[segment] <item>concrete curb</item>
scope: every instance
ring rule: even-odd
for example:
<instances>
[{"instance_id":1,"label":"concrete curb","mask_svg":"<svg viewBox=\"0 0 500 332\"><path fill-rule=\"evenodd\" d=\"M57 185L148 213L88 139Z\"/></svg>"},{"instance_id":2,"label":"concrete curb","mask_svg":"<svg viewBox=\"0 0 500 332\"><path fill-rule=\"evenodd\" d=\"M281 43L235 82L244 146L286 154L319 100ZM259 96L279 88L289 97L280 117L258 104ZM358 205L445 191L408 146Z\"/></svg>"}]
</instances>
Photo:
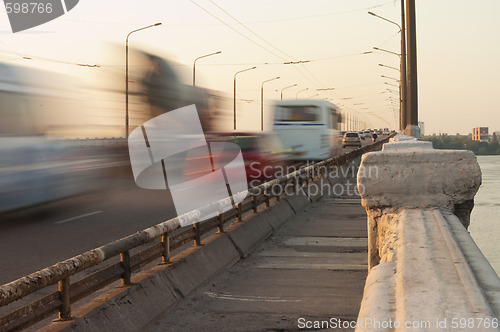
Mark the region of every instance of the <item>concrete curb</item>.
<instances>
[{"instance_id":1,"label":"concrete curb","mask_svg":"<svg viewBox=\"0 0 500 332\"><path fill-rule=\"evenodd\" d=\"M219 236L212 241L204 245L200 248L193 247L187 250L186 255L180 260L173 263L165 269L165 272L177 291L185 297L194 289L208 280L222 270L238 261L240 255L231 240L226 236Z\"/></svg>"},{"instance_id":2,"label":"concrete curb","mask_svg":"<svg viewBox=\"0 0 500 332\"><path fill-rule=\"evenodd\" d=\"M305 188L303 189L308 197L312 202L314 202L320 199L323 195L324 186L332 187L331 181L327 179L329 178L322 178L318 181L310 184Z\"/></svg>"},{"instance_id":3,"label":"concrete curb","mask_svg":"<svg viewBox=\"0 0 500 332\"><path fill-rule=\"evenodd\" d=\"M273 229L273 231L277 229L282 223L295 214L294 210L292 208L288 202L282 200L271 208L271 209L263 212L262 214L266 216L267 220Z\"/></svg>"},{"instance_id":4,"label":"concrete curb","mask_svg":"<svg viewBox=\"0 0 500 332\"><path fill-rule=\"evenodd\" d=\"M228 234L229 237L240 254L241 259L242 258L246 257L253 249L256 246L261 242L265 240L268 236L272 234L273 229L268 220L267 216L264 214L256 214L254 217L247 221L242 223Z\"/></svg>"},{"instance_id":5,"label":"concrete curb","mask_svg":"<svg viewBox=\"0 0 500 332\"><path fill-rule=\"evenodd\" d=\"M296 194L296 195L286 197L284 200L288 202L296 215L299 212L307 205L311 202L304 190L302 187Z\"/></svg>"}]
</instances>

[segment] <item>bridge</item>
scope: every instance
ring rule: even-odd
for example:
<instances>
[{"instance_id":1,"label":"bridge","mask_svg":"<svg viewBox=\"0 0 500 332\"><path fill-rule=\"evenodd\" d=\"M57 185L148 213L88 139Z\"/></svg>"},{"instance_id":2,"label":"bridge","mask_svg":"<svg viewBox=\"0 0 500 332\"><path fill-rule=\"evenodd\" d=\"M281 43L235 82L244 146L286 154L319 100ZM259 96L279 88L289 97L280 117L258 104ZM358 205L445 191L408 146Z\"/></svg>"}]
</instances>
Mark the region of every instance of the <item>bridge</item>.
<instances>
[{"instance_id":1,"label":"bridge","mask_svg":"<svg viewBox=\"0 0 500 332\"><path fill-rule=\"evenodd\" d=\"M193 227L180 228L178 216L103 246L85 252L0 286L0 326L2 331L25 329L48 331L145 330L224 330L233 331L313 329L366 330L497 330L500 310L500 279L467 233L474 196L481 182L481 174L473 153L463 151L435 150L428 144L399 134L388 143L389 139L351 151L341 156L308 166L252 189L250 197L234 208L200 224L192 215Z\"/></svg>"}]
</instances>

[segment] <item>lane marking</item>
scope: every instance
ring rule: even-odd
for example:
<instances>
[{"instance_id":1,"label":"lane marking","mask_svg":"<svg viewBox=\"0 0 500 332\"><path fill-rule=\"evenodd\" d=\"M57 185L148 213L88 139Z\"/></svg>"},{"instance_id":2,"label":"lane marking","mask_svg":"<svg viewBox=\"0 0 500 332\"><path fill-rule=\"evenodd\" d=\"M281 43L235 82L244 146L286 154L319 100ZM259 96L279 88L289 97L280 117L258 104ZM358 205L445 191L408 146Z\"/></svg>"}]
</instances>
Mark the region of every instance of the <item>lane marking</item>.
<instances>
[{"instance_id":1,"label":"lane marking","mask_svg":"<svg viewBox=\"0 0 500 332\"><path fill-rule=\"evenodd\" d=\"M281 299L277 297L254 296L237 296L229 294L219 294L212 292L205 292L205 294L212 298L214 298L228 300L246 301L251 302L301 302L301 300L299 299L291 299L289 300L285 299Z\"/></svg>"},{"instance_id":2,"label":"lane marking","mask_svg":"<svg viewBox=\"0 0 500 332\"><path fill-rule=\"evenodd\" d=\"M55 222L55 224L61 224L78 219L93 215L98 214L104 212L102 211L95 211L93 212L89 212L91 213L84 214L70 218Z\"/></svg>"}]
</instances>

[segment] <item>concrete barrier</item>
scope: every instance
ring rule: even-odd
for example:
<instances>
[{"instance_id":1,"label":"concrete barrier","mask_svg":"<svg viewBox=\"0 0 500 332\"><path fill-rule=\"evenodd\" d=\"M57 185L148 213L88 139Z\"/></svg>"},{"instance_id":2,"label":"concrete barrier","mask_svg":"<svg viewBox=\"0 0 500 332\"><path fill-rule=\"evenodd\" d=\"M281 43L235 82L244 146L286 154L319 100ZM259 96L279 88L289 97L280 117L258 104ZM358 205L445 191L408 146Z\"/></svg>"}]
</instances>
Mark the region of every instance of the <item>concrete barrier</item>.
<instances>
[{"instance_id":1,"label":"concrete barrier","mask_svg":"<svg viewBox=\"0 0 500 332\"><path fill-rule=\"evenodd\" d=\"M277 229L282 223L295 214L294 210L292 208L288 202L284 200L282 200L273 206L271 210L265 210L262 214L266 215L267 220L273 229L273 231Z\"/></svg>"},{"instance_id":2,"label":"concrete barrier","mask_svg":"<svg viewBox=\"0 0 500 332\"><path fill-rule=\"evenodd\" d=\"M497 328L500 314L500 279L479 250L466 230L469 220L471 202L481 183L481 173L474 155L468 151L434 150L427 144L403 136L391 143L385 144L382 152L369 153L363 156L358 177L358 185L368 217L369 263L369 272L359 315L358 322L378 322L385 326L391 321L393 327L400 323L400 328L376 328L372 325L358 325L355 331L383 331L444 330L448 331L469 330L481 331L485 329L484 321ZM367 176L361 171L369 167L377 167L377 176ZM403 326L407 322L418 322L431 325L412 327ZM461 319L472 323L464 328L457 324ZM464 212L464 206L470 206L469 210Z\"/></svg>"},{"instance_id":3,"label":"concrete barrier","mask_svg":"<svg viewBox=\"0 0 500 332\"><path fill-rule=\"evenodd\" d=\"M105 330L136 331L140 330L152 320L170 308L196 288L204 283L218 273L234 263L240 258L240 254L227 235L220 236L216 235L207 243L200 247L193 247L184 252L175 261L168 265L159 265L150 271L134 274L132 286L113 289L82 307L74 311L75 320L68 322L55 322L49 325L44 331L101 331Z\"/></svg>"},{"instance_id":4,"label":"concrete barrier","mask_svg":"<svg viewBox=\"0 0 500 332\"><path fill-rule=\"evenodd\" d=\"M304 209L306 205L307 205L311 202L309 198L303 188L301 188L295 195L286 197L284 200L288 202L295 213L297 213Z\"/></svg>"},{"instance_id":5,"label":"concrete barrier","mask_svg":"<svg viewBox=\"0 0 500 332\"><path fill-rule=\"evenodd\" d=\"M126 288L114 288L99 297L80 307L73 311L73 316L76 317L73 321L54 322L39 331L45 332L54 331L82 331L86 332L105 331L138 331L142 329L146 322L150 321L152 317L156 317L162 314L166 310L173 307L180 299L181 295L177 292L165 273L160 273L148 274L145 278L143 273L139 273L134 278L135 284Z\"/></svg>"},{"instance_id":6,"label":"concrete barrier","mask_svg":"<svg viewBox=\"0 0 500 332\"><path fill-rule=\"evenodd\" d=\"M330 181L326 178L322 178L320 179L314 183L309 184L307 187L303 188L303 190L309 199L309 200L313 202L318 200L324 195L325 189L328 194L330 188L326 188L332 186Z\"/></svg>"},{"instance_id":7,"label":"concrete barrier","mask_svg":"<svg viewBox=\"0 0 500 332\"><path fill-rule=\"evenodd\" d=\"M69 321L53 322L41 330L45 332L50 331L101 331L105 330L114 331L137 331L143 329L158 317L170 309L194 290L228 267L247 255L285 221L303 209L311 202L304 191L300 191L295 195L283 199L269 209L255 215L247 220L228 227L227 233L213 235L206 243L199 247L192 247L185 251L170 264L166 265L158 265L150 270L134 274L132 280L134 284L121 288L113 288L90 302L73 310L74 320Z\"/></svg>"},{"instance_id":8,"label":"concrete barrier","mask_svg":"<svg viewBox=\"0 0 500 332\"><path fill-rule=\"evenodd\" d=\"M248 221L239 223L236 228L231 230L228 234L229 237L242 258L246 257L253 249L257 245L273 233L273 229L268 219L268 215L264 214L257 214Z\"/></svg>"},{"instance_id":9,"label":"concrete barrier","mask_svg":"<svg viewBox=\"0 0 500 332\"><path fill-rule=\"evenodd\" d=\"M181 259L172 263L165 271L169 279L176 289L185 297L194 289L208 280L222 270L235 263L240 257L239 253L229 238L225 235L217 237L213 240L201 246L201 248L193 247L184 252Z\"/></svg>"}]
</instances>

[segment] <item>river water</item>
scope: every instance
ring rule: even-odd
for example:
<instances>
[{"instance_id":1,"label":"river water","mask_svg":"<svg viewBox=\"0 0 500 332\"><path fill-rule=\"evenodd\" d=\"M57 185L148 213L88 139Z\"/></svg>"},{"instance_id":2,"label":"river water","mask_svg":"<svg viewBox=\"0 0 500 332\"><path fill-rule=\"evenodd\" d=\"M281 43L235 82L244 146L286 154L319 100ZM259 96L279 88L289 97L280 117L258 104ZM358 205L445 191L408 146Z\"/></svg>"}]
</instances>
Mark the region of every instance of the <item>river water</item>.
<instances>
[{"instance_id":1,"label":"river water","mask_svg":"<svg viewBox=\"0 0 500 332\"><path fill-rule=\"evenodd\" d=\"M498 274L500 275L500 180L500 156L476 156L481 169L482 175L482 183L478 192L475 197L474 201L475 205L471 214L471 222L469 227L469 231L472 237L484 255Z\"/></svg>"}]
</instances>

